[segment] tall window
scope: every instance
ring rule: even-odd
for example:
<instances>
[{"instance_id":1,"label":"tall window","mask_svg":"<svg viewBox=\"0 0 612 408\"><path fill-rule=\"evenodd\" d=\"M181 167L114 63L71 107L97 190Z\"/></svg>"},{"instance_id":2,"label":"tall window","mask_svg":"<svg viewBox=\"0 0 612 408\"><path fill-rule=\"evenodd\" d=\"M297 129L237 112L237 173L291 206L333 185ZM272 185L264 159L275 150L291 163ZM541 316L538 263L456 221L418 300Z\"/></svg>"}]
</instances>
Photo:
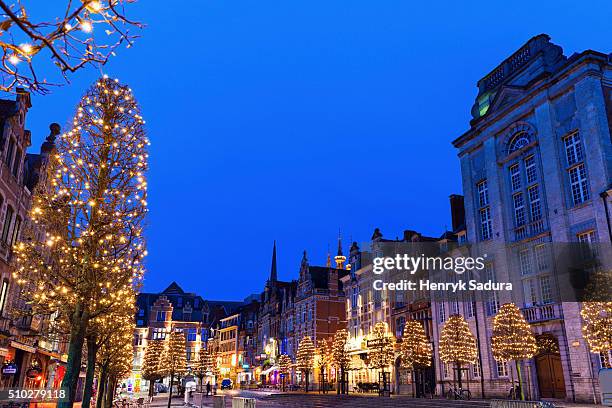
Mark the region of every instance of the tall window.
<instances>
[{"instance_id":1,"label":"tall window","mask_svg":"<svg viewBox=\"0 0 612 408\"><path fill-rule=\"evenodd\" d=\"M488 317L497 314L500 306L499 301L498 293L495 291L489 291L487 295L486 309ZM487 281L496 282L496 276L493 264L488 262L485 266L485 275Z\"/></svg>"},{"instance_id":2,"label":"tall window","mask_svg":"<svg viewBox=\"0 0 612 408\"><path fill-rule=\"evenodd\" d=\"M570 166L578 163L582 161L584 156L581 143L580 136L578 132L566 137L564 141L565 148L567 161Z\"/></svg>"},{"instance_id":3,"label":"tall window","mask_svg":"<svg viewBox=\"0 0 612 408\"><path fill-rule=\"evenodd\" d=\"M516 191L520 189L521 187L521 178L519 166L518 164L513 164L515 165L510 166L510 174L512 191Z\"/></svg>"},{"instance_id":4,"label":"tall window","mask_svg":"<svg viewBox=\"0 0 612 408\"><path fill-rule=\"evenodd\" d=\"M403 316L401 316L396 319L396 336L397 338L401 338L402 337L405 324L405 317Z\"/></svg>"},{"instance_id":5,"label":"tall window","mask_svg":"<svg viewBox=\"0 0 612 408\"><path fill-rule=\"evenodd\" d=\"M524 299L525 307L529 307L533 306L537 304L537 292L536 283L534 279L528 279L523 281Z\"/></svg>"},{"instance_id":6,"label":"tall window","mask_svg":"<svg viewBox=\"0 0 612 408\"><path fill-rule=\"evenodd\" d=\"M166 312L164 311L157 311L157 314L156 319L158 322L162 322L166 320Z\"/></svg>"},{"instance_id":7,"label":"tall window","mask_svg":"<svg viewBox=\"0 0 612 408\"><path fill-rule=\"evenodd\" d=\"M492 238L492 223L490 211L490 207L487 207L480 210L480 214L481 234L483 240L487 240Z\"/></svg>"},{"instance_id":8,"label":"tall window","mask_svg":"<svg viewBox=\"0 0 612 408\"><path fill-rule=\"evenodd\" d=\"M596 244L597 240L595 230L591 230L577 234L577 239L579 243L583 244L581 248L583 252L582 254L585 259L589 259L597 257L598 253Z\"/></svg>"},{"instance_id":9,"label":"tall window","mask_svg":"<svg viewBox=\"0 0 612 408\"><path fill-rule=\"evenodd\" d=\"M581 141L580 134L577 132L564 138L564 143L567 163L569 167L568 172L571 192L573 204L576 205L584 202L590 199L590 195L585 165L584 164L584 155Z\"/></svg>"},{"instance_id":10,"label":"tall window","mask_svg":"<svg viewBox=\"0 0 612 408\"><path fill-rule=\"evenodd\" d=\"M22 222L21 217L17 216L15 220L15 224L13 230L13 236L12 234L11 244L12 244L16 243L19 238L19 235Z\"/></svg>"},{"instance_id":11,"label":"tall window","mask_svg":"<svg viewBox=\"0 0 612 408\"><path fill-rule=\"evenodd\" d=\"M547 248L545 244L535 245L534 251L535 249L535 255L537 270L540 272L548 270L548 265L549 261Z\"/></svg>"},{"instance_id":12,"label":"tall window","mask_svg":"<svg viewBox=\"0 0 612 408\"><path fill-rule=\"evenodd\" d=\"M495 360L496 370L498 378L499 377L508 377L508 365L506 361L499 361Z\"/></svg>"},{"instance_id":13,"label":"tall window","mask_svg":"<svg viewBox=\"0 0 612 408\"><path fill-rule=\"evenodd\" d=\"M480 378L481 375L480 364L478 360L473 364L472 365L472 373L473 377L478 378Z\"/></svg>"},{"instance_id":14,"label":"tall window","mask_svg":"<svg viewBox=\"0 0 612 408\"><path fill-rule=\"evenodd\" d=\"M534 183L537 179L537 171L535 162L535 158L533 155L528 157L524 160L527 183L528 184Z\"/></svg>"},{"instance_id":15,"label":"tall window","mask_svg":"<svg viewBox=\"0 0 612 408\"><path fill-rule=\"evenodd\" d=\"M487 180L483 180L477 184L478 199L479 207L481 207L479 211L480 223L481 236L482 240L487 240L492 238L492 228L491 213L489 205L489 201Z\"/></svg>"},{"instance_id":16,"label":"tall window","mask_svg":"<svg viewBox=\"0 0 612 408\"><path fill-rule=\"evenodd\" d=\"M534 185L528 189L531 221L537 221L542 218L541 205L540 198L539 185Z\"/></svg>"},{"instance_id":17,"label":"tall window","mask_svg":"<svg viewBox=\"0 0 612 408\"><path fill-rule=\"evenodd\" d=\"M1 286L0 293L0 316L2 316L5 308L7 299L8 291L8 280L4 279Z\"/></svg>"},{"instance_id":18,"label":"tall window","mask_svg":"<svg viewBox=\"0 0 612 408\"><path fill-rule=\"evenodd\" d=\"M446 321L446 314L445 307L443 302L440 302L439 305L439 322L442 323Z\"/></svg>"},{"instance_id":19,"label":"tall window","mask_svg":"<svg viewBox=\"0 0 612 408\"><path fill-rule=\"evenodd\" d=\"M186 336L186 340L189 341L196 341L197 339L197 329L195 328L188 328L187 331Z\"/></svg>"},{"instance_id":20,"label":"tall window","mask_svg":"<svg viewBox=\"0 0 612 408\"><path fill-rule=\"evenodd\" d=\"M552 292L551 277L549 276L544 276L540 278L540 283L542 298L542 303L547 304L552 302L553 300Z\"/></svg>"},{"instance_id":21,"label":"tall window","mask_svg":"<svg viewBox=\"0 0 612 408\"><path fill-rule=\"evenodd\" d=\"M482 207L487 206L489 203L488 190L487 180L483 180L477 184L478 195L479 201L479 206Z\"/></svg>"},{"instance_id":22,"label":"tall window","mask_svg":"<svg viewBox=\"0 0 612 408\"><path fill-rule=\"evenodd\" d=\"M9 169L11 168L15 147L15 143L14 139L11 138L9 141L5 161Z\"/></svg>"},{"instance_id":23,"label":"tall window","mask_svg":"<svg viewBox=\"0 0 612 408\"><path fill-rule=\"evenodd\" d=\"M1 237L3 242L8 243L9 234L12 221L14 212L12 208L7 206L4 222L2 237Z\"/></svg>"},{"instance_id":24,"label":"tall window","mask_svg":"<svg viewBox=\"0 0 612 408\"><path fill-rule=\"evenodd\" d=\"M532 273L532 269L529 249L526 249L519 252L519 265L521 273L521 275L527 275Z\"/></svg>"},{"instance_id":25,"label":"tall window","mask_svg":"<svg viewBox=\"0 0 612 408\"><path fill-rule=\"evenodd\" d=\"M16 151L15 157L13 161L12 170L12 174L16 177L18 177L19 167L20 169L21 158L22 154L20 149L18 148Z\"/></svg>"},{"instance_id":26,"label":"tall window","mask_svg":"<svg viewBox=\"0 0 612 408\"><path fill-rule=\"evenodd\" d=\"M515 224L518 228L526 223L525 214L524 198L522 193L518 193L513 196L513 201L515 221Z\"/></svg>"}]
</instances>

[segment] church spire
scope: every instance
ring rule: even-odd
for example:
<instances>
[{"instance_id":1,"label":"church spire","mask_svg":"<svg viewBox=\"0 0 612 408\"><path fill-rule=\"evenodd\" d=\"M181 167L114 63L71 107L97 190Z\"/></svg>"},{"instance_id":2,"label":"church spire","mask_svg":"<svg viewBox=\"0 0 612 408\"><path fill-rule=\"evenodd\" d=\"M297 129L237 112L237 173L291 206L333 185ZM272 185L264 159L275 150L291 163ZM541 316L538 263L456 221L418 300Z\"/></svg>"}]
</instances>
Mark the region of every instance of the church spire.
<instances>
[{"instance_id":1,"label":"church spire","mask_svg":"<svg viewBox=\"0 0 612 408\"><path fill-rule=\"evenodd\" d=\"M277 280L277 269L276 248L276 240L274 240L273 248L272 261L270 277L270 282L276 282Z\"/></svg>"},{"instance_id":2,"label":"church spire","mask_svg":"<svg viewBox=\"0 0 612 408\"><path fill-rule=\"evenodd\" d=\"M339 231L338 240L338 250L337 254L334 258L334 259L336 263L336 269L344 269L344 262L346 261L346 257L343 255L342 248L342 244L341 235Z\"/></svg>"}]
</instances>

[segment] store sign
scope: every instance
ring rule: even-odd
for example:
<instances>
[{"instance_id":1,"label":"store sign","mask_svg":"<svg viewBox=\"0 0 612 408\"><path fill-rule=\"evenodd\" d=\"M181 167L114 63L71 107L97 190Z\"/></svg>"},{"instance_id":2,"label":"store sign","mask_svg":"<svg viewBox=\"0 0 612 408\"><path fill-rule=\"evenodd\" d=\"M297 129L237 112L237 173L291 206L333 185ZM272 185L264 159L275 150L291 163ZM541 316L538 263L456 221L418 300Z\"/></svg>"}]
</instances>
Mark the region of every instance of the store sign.
<instances>
[{"instance_id":1,"label":"store sign","mask_svg":"<svg viewBox=\"0 0 612 408\"><path fill-rule=\"evenodd\" d=\"M6 363L8 364L4 364L2 368L2 374L5 375L14 375L17 371L18 366L14 363Z\"/></svg>"},{"instance_id":2,"label":"store sign","mask_svg":"<svg viewBox=\"0 0 612 408\"><path fill-rule=\"evenodd\" d=\"M387 340L385 339L369 339L371 340L367 340L367 347L377 349L375 348L380 348L384 347L387 343Z\"/></svg>"}]
</instances>

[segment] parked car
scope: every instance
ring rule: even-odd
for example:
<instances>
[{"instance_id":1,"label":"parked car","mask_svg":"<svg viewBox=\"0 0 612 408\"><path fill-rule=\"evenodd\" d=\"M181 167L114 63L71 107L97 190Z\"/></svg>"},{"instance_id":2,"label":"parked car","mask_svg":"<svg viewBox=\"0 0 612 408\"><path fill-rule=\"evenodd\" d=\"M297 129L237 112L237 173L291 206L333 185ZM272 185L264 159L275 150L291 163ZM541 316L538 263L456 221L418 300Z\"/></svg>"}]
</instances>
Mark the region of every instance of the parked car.
<instances>
[{"instance_id":1,"label":"parked car","mask_svg":"<svg viewBox=\"0 0 612 408\"><path fill-rule=\"evenodd\" d=\"M233 384L231 379L227 378L226 378L221 381L221 389L232 389Z\"/></svg>"},{"instance_id":2,"label":"parked car","mask_svg":"<svg viewBox=\"0 0 612 408\"><path fill-rule=\"evenodd\" d=\"M158 393L164 393L168 392L168 387L162 383L155 383L155 391Z\"/></svg>"}]
</instances>

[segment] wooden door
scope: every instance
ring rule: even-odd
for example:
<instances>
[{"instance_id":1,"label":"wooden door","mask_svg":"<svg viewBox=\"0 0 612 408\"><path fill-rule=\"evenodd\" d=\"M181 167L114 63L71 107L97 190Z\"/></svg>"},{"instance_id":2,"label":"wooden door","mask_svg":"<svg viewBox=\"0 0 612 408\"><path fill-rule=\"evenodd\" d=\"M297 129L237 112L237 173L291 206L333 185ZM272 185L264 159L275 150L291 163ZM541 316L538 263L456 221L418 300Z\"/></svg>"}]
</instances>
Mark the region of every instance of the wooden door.
<instances>
[{"instance_id":1,"label":"wooden door","mask_svg":"<svg viewBox=\"0 0 612 408\"><path fill-rule=\"evenodd\" d=\"M562 399L566 397L562 365L560 356L557 354L547 353L536 356L536 365L539 389L541 398L553 398Z\"/></svg>"}]
</instances>

